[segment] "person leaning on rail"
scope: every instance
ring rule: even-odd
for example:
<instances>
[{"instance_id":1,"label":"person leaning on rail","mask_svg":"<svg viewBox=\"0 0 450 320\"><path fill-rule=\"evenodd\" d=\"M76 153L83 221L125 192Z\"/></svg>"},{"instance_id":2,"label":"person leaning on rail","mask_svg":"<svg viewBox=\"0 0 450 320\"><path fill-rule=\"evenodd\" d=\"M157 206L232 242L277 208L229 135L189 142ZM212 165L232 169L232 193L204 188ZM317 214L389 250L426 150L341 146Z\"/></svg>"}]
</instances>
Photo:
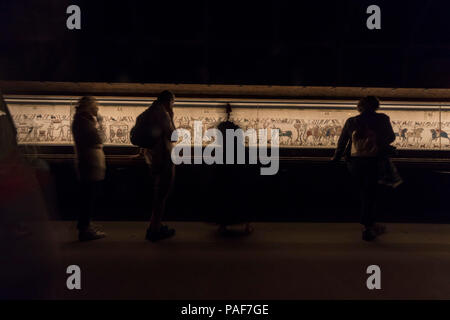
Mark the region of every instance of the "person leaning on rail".
<instances>
[{"instance_id":1,"label":"person leaning on rail","mask_svg":"<svg viewBox=\"0 0 450 320\"><path fill-rule=\"evenodd\" d=\"M78 172L81 185L81 200L82 206L78 219L79 241L85 241L99 239L105 237L105 233L101 231L91 223L91 219L94 213L96 205L96 200L99 194L105 175L106 167L103 149L103 144L105 140L102 117L98 113L98 106L95 98L88 96L80 98L76 107L76 112L72 124L72 132L75 144Z\"/></svg>"},{"instance_id":2,"label":"person leaning on rail","mask_svg":"<svg viewBox=\"0 0 450 320\"><path fill-rule=\"evenodd\" d=\"M344 154L350 172L358 188L361 207L361 223L364 227L362 235L363 240L369 241L373 240L378 236L385 233L385 226L376 223L376 216L377 185L380 178L382 178L385 172L381 172L380 168L385 168L386 161L389 161L388 154L393 147L389 145L395 140L395 135L393 131L389 117L385 114L375 112L379 107L379 100L373 96L368 96L358 101L357 110L361 113L354 117L347 119L339 139L337 148L331 161L339 161Z\"/></svg>"}]
</instances>

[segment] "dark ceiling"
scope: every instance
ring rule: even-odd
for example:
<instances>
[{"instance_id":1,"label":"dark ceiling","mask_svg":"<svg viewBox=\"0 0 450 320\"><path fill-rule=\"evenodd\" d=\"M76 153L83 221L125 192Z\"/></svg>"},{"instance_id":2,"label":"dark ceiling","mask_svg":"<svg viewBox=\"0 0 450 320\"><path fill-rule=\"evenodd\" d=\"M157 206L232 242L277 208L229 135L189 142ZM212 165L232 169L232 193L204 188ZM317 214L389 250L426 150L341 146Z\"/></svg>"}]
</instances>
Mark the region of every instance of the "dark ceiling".
<instances>
[{"instance_id":1,"label":"dark ceiling","mask_svg":"<svg viewBox=\"0 0 450 320\"><path fill-rule=\"evenodd\" d=\"M170 83L305 85L406 87L450 87L450 4L446 1L392 1L341 0L337 1L288 1L284 0L262 1L193 1L128 1L2 0L0 4L0 80L80 81ZM366 25L366 7L376 3L381 9L382 30L367 30ZM66 25L66 7L75 3L81 7L81 30L67 30Z\"/></svg>"}]
</instances>

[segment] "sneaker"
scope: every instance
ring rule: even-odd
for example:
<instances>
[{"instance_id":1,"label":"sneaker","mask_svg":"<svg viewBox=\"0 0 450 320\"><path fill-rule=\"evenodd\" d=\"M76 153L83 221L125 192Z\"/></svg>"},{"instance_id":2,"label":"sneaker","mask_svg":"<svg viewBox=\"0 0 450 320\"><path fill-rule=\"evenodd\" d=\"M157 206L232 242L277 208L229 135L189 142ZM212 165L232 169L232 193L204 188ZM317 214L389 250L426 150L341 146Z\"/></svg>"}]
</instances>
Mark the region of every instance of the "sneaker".
<instances>
[{"instance_id":1,"label":"sneaker","mask_svg":"<svg viewBox=\"0 0 450 320\"><path fill-rule=\"evenodd\" d=\"M386 233L386 227L383 225L377 224L372 225L374 226L365 229L362 234L362 239L366 241L371 241L375 239L376 237Z\"/></svg>"},{"instance_id":2,"label":"sneaker","mask_svg":"<svg viewBox=\"0 0 450 320\"><path fill-rule=\"evenodd\" d=\"M170 228L167 226L161 226L158 232L151 232L150 229L147 229L146 235L145 239L150 241L154 242L168 238L169 238L175 235L175 229L171 228Z\"/></svg>"},{"instance_id":3,"label":"sneaker","mask_svg":"<svg viewBox=\"0 0 450 320\"><path fill-rule=\"evenodd\" d=\"M375 240L377 236L373 229L371 228L366 228L362 233L362 239L365 241L371 241Z\"/></svg>"},{"instance_id":4,"label":"sneaker","mask_svg":"<svg viewBox=\"0 0 450 320\"><path fill-rule=\"evenodd\" d=\"M106 237L106 233L103 232L95 229L91 227L87 228L87 229L79 231L79 241L88 241L100 239Z\"/></svg>"},{"instance_id":5,"label":"sneaker","mask_svg":"<svg viewBox=\"0 0 450 320\"><path fill-rule=\"evenodd\" d=\"M93 229L93 230L100 231L103 229L103 226L100 225L95 223L91 222L89 226L89 227Z\"/></svg>"}]
</instances>

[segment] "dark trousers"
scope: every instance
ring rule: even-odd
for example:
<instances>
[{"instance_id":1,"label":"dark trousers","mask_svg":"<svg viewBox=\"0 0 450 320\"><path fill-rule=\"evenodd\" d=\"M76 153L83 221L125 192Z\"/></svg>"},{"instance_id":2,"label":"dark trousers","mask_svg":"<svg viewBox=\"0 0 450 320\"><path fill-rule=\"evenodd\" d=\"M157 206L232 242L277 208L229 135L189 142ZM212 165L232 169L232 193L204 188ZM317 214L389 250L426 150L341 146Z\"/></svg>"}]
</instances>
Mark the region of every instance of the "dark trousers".
<instances>
[{"instance_id":1,"label":"dark trousers","mask_svg":"<svg viewBox=\"0 0 450 320\"><path fill-rule=\"evenodd\" d=\"M92 216L95 214L96 209L96 205L101 194L102 185L102 181L83 181L80 183L81 205L81 209L79 213L77 229L83 230L89 227Z\"/></svg>"},{"instance_id":2,"label":"dark trousers","mask_svg":"<svg viewBox=\"0 0 450 320\"><path fill-rule=\"evenodd\" d=\"M378 177L379 163L377 158L358 158L350 158L347 163L350 172L354 179L359 194L361 219L361 223L367 228L373 226L376 221L376 210L378 182Z\"/></svg>"},{"instance_id":3,"label":"dark trousers","mask_svg":"<svg viewBox=\"0 0 450 320\"><path fill-rule=\"evenodd\" d=\"M165 208L167 199L173 187L175 176L175 166L171 163L166 163L165 165L157 166L150 166L150 174L153 185L152 215L150 221L150 222L154 224L159 225L163 216L165 212Z\"/></svg>"}]
</instances>

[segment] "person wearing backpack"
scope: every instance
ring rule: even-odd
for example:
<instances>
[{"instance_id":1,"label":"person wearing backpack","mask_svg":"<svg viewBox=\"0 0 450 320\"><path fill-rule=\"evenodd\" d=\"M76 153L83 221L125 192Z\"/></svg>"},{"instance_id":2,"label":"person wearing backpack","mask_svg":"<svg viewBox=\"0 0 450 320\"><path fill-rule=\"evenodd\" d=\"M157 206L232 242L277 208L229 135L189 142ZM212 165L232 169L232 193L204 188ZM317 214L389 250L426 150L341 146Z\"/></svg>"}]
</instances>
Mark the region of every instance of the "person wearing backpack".
<instances>
[{"instance_id":1,"label":"person wearing backpack","mask_svg":"<svg viewBox=\"0 0 450 320\"><path fill-rule=\"evenodd\" d=\"M135 125L130 132L130 139L133 144L142 148L145 160L150 169L150 173L153 179L153 192L152 212L149 226L146 232L146 239L153 242L168 238L174 236L175 230L161 223L162 218L165 210L165 205L169 194L172 187L175 175L175 167L171 158L171 153L173 146L171 139L172 134L175 129L173 108L175 97L173 93L167 90L162 92L149 108L137 117Z\"/></svg>"},{"instance_id":2,"label":"person wearing backpack","mask_svg":"<svg viewBox=\"0 0 450 320\"><path fill-rule=\"evenodd\" d=\"M379 107L379 100L373 96L368 96L361 99L357 105L357 109L360 113L359 115L349 118L345 123L334 155L331 161L339 161L343 155L346 160L348 168L355 181L359 191L361 206L361 223L364 227L362 234L362 240L371 241L381 234L385 233L385 226L376 223L376 215L377 185L381 175L380 168L386 167L386 161L390 161L389 156L392 149L390 145L395 139L395 135L389 117L385 114L375 112Z\"/></svg>"}]
</instances>

